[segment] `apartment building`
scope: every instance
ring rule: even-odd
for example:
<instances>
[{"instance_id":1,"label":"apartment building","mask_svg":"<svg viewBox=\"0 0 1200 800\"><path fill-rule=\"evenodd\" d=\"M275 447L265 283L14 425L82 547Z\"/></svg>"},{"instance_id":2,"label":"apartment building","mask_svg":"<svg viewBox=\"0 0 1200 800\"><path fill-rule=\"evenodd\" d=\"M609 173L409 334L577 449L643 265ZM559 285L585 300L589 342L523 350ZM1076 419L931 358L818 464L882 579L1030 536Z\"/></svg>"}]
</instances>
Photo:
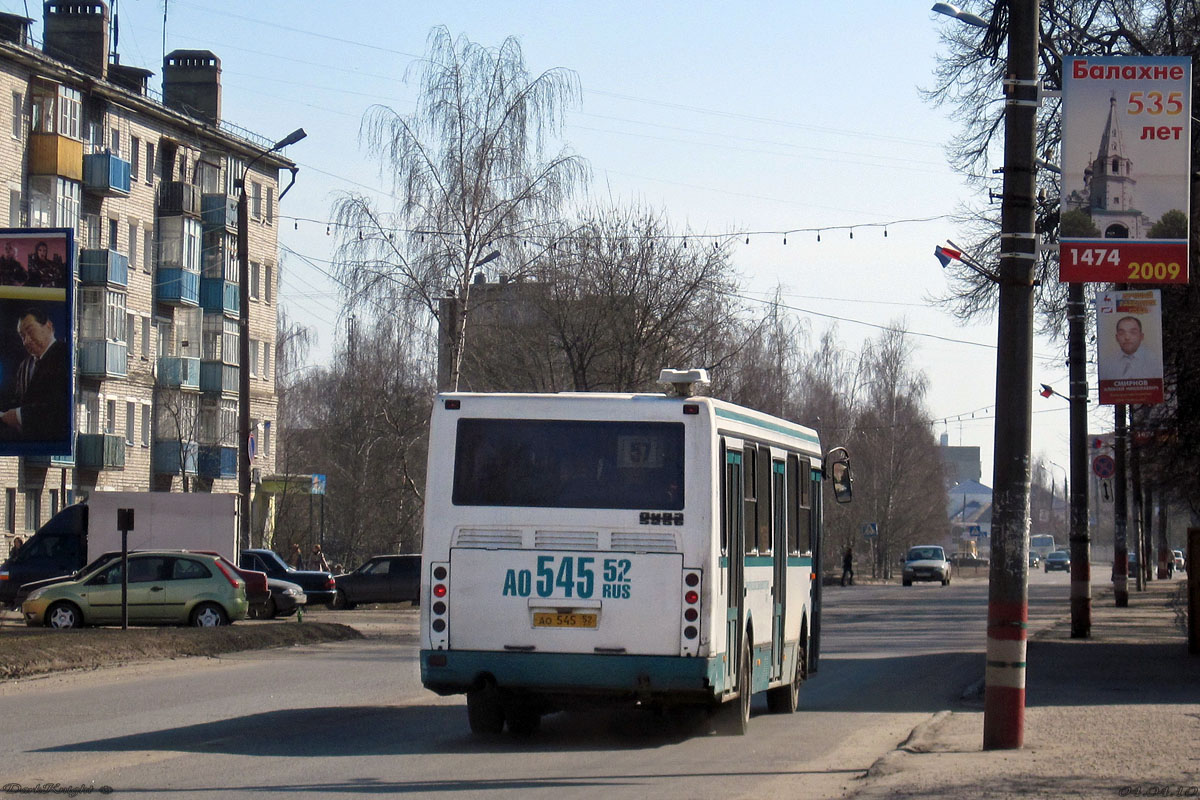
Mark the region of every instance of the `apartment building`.
<instances>
[{"instance_id":1,"label":"apartment building","mask_svg":"<svg viewBox=\"0 0 1200 800\"><path fill-rule=\"evenodd\" d=\"M237 249L237 207L242 175L249 206L249 244L251 416L256 439L256 469L274 473L276 399L273 361L277 318L277 207L279 169L295 165L270 149L273 143L221 120L221 62L212 52L175 50L163 59L160 93L151 88L152 71L122 64L110 48L109 6L100 0L44 3L44 43L32 39L34 19L0 13L0 182L0 220L12 228L72 228L75 232L75 443L71 457L0 457L0 558L16 537L26 536L63 506L98 490L237 492L239 337L239 259Z\"/></svg>"}]
</instances>

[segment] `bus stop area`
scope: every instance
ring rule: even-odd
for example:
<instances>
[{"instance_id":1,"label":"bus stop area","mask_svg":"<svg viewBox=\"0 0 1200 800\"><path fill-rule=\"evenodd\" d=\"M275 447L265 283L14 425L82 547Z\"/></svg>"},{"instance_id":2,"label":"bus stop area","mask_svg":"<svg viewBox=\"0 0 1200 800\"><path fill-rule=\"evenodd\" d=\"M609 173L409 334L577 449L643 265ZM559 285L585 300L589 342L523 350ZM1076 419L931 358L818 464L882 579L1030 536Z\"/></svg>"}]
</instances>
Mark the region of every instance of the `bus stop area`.
<instances>
[{"instance_id":1,"label":"bus stop area","mask_svg":"<svg viewBox=\"0 0 1200 800\"><path fill-rule=\"evenodd\" d=\"M1090 639L1071 639L1069 615L1029 633L1023 749L983 751L983 686L981 677L955 710L939 712L913 730L907 740L875 763L865 776L848 783L845 796L859 798L959 797L1012 798L1029 796L1099 798L1126 797L1200 797L1200 655L1188 655L1186 575L1172 580L1155 580L1139 592L1130 587L1128 608L1115 608L1111 587L1093 593Z\"/></svg>"}]
</instances>

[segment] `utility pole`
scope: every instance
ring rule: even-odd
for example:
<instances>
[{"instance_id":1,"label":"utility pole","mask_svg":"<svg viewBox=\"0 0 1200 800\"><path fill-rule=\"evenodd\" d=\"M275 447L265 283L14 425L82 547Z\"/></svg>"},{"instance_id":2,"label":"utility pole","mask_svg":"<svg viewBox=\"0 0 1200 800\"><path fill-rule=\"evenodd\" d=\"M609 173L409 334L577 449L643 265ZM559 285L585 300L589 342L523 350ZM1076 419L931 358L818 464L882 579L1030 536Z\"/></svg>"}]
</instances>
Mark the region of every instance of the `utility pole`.
<instances>
[{"instance_id":1,"label":"utility pole","mask_svg":"<svg viewBox=\"0 0 1200 800\"><path fill-rule=\"evenodd\" d=\"M1037 258L1037 242L1034 223L1038 46L1039 9L1037 0L1010 0L1007 35L1008 52L1005 82L1005 139L999 275L998 333L992 534L985 678L984 749L1017 749L1023 744L1028 603L1028 548L1031 477L1030 472L1034 277Z\"/></svg>"},{"instance_id":2,"label":"utility pole","mask_svg":"<svg viewBox=\"0 0 1200 800\"><path fill-rule=\"evenodd\" d=\"M1084 287L1083 283L1069 283L1068 288L1068 332L1070 479L1070 521L1069 544L1071 559L1071 638L1089 638L1091 625L1090 558L1090 546L1088 488L1089 471L1087 437L1087 410L1088 392L1086 366L1086 345Z\"/></svg>"},{"instance_id":3,"label":"utility pole","mask_svg":"<svg viewBox=\"0 0 1200 800\"><path fill-rule=\"evenodd\" d=\"M1115 607L1127 607L1129 598L1128 591L1128 560L1127 537L1128 504L1127 495L1127 447L1126 406L1122 404L1114 405L1114 457L1115 463L1113 508L1114 520L1114 552L1113 567L1114 601Z\"/></svg>"}]
</instances>

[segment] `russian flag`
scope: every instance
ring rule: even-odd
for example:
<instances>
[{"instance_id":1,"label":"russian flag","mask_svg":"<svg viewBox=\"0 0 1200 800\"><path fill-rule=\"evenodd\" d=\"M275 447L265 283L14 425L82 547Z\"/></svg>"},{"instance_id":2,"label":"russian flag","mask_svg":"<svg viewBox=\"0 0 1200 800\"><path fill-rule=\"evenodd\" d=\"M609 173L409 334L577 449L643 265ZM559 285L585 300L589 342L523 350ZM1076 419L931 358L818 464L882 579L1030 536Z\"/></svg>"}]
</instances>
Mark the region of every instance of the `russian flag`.
<instances>
[{"instance_id":1,"label":"russian flag","mask_svg":"<svg viewBox=\"0 0 1200 800\"><path fill-rule=\"evenodd\" d=\"M961 259L961 252L951 248L938 245L935 249L934 254L941 264L942 268L947 267L951 261L956 261Z\"/></svg>"}]
</instances>

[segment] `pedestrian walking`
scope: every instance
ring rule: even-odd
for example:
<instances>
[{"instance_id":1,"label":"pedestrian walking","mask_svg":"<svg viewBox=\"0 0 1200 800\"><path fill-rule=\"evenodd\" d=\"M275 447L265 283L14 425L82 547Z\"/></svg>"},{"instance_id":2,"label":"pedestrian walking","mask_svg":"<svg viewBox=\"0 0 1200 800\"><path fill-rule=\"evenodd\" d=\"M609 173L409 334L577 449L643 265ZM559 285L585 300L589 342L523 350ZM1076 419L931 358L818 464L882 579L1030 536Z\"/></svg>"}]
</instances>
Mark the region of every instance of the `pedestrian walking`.
<instances>
[{"instance_id":1,"label":"pedestrian walking","mask_svg":"<svg viewBox=\"0 0 1200 800\"><path fill-rule=\"evenodd\" d=\"M844 553L842 564L843 570L841 581L841 586L853 585L853 551L851 547L847 547Z\"/></svg>"}]
</instances>

